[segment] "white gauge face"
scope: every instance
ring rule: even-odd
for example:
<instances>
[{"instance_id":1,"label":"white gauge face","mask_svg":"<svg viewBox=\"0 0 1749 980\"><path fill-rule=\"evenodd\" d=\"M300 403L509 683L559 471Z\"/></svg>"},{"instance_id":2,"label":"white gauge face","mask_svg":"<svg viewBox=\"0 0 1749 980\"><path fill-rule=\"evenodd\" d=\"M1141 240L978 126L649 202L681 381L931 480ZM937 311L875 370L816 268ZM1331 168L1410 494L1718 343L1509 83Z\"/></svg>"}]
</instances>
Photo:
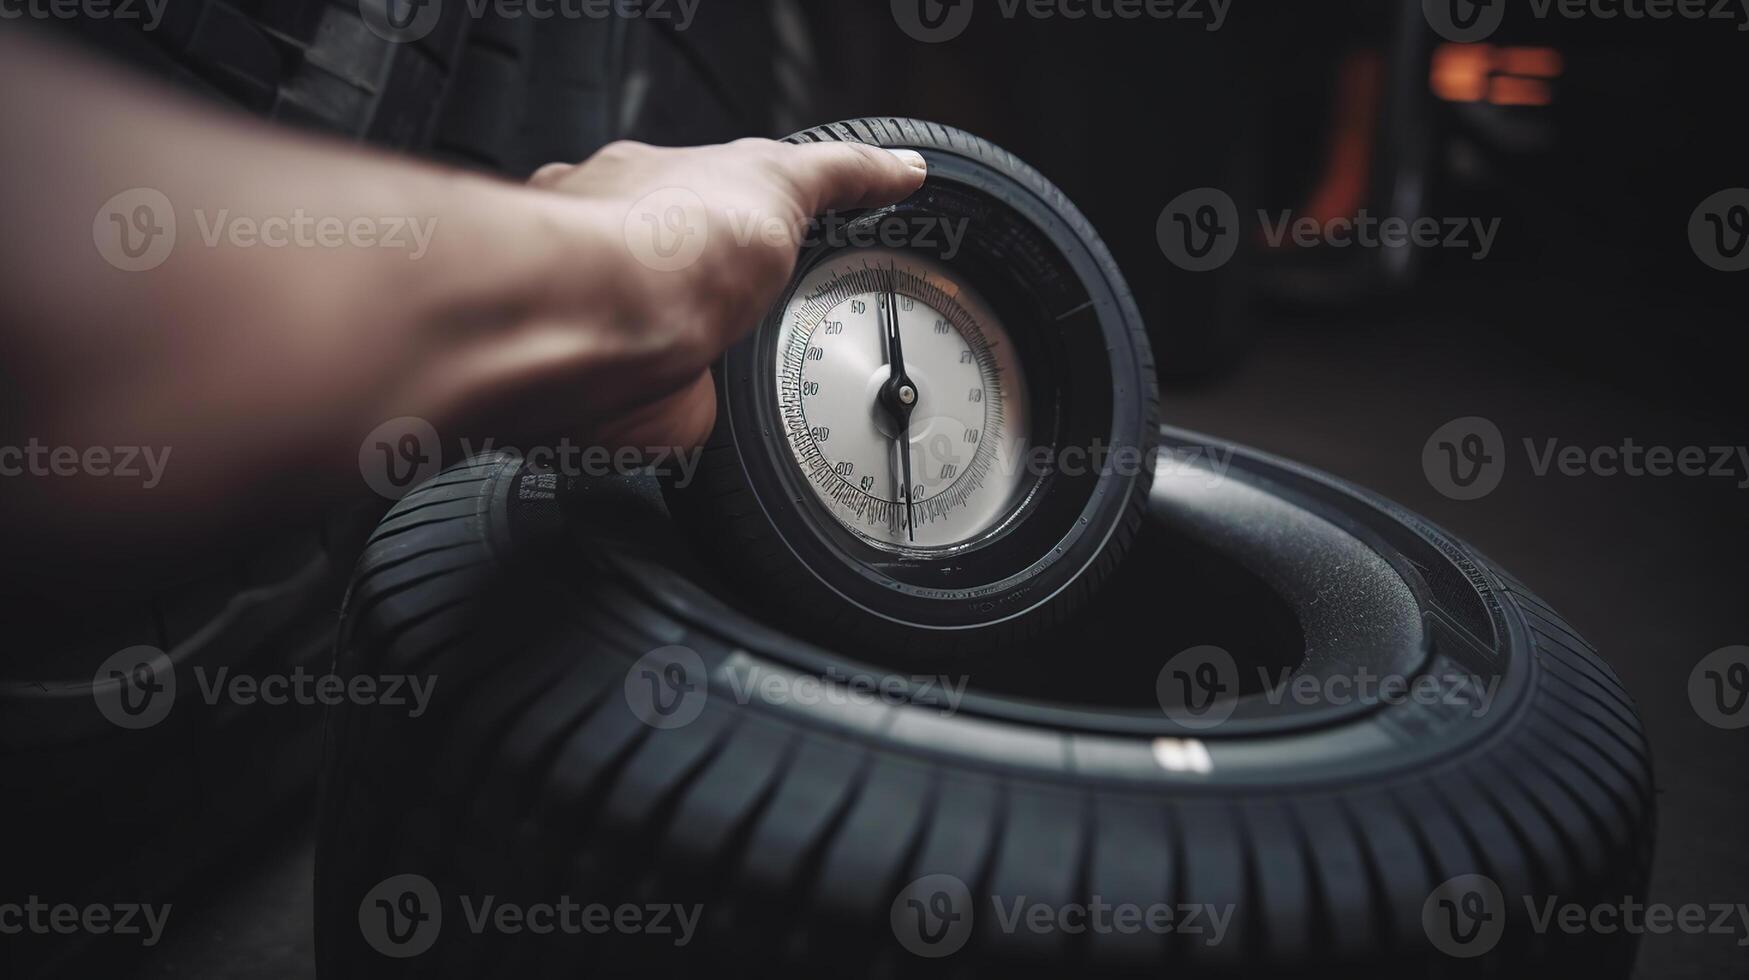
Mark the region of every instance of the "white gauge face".
<instances>
[{"instance_id":1,"label":"white gauge face","mask_svg":"<svg viewBox=\"0 0 1749 980\"><path fill-rule=\"evenodd\" d=\"M924 551L949 549L970 544L1002 523L1022 495L1030 406L1016 349L985 302L941 265L905 252L859 249L831 257L803 277L783 312L774 364L780 413L790 451L820 503L844 526L880 548ZM897 346L904 384L893 382L893 347Z\"/></svg>"}]
</instances>

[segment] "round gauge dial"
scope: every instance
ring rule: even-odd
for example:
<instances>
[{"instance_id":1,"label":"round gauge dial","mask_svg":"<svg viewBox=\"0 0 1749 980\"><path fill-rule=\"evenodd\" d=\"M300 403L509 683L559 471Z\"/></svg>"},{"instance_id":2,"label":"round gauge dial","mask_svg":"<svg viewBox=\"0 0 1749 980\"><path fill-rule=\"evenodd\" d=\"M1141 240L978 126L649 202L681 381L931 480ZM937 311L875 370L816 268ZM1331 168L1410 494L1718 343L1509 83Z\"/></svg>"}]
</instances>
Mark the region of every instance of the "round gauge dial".
<instances>
[{"instance_id":1,"label":"round gauge dial","mask_svg":"<svg viewBox=\"0 0 1749 980\"><path fill-rule=\"evenodd\" d=\"M977 293L940 264L916 255L882 250L854 250L817 265L800 280L783 309L774 365L778 408L789 450L821 504L842 525L877 547L928 552L969 546L1000 526L1021 494L1029 409L1025 379L1014 348L993 312Z\"/></svg>"},{"instance_id":2,"label":"round gauge dial","mask_svg":"<svg viewBox=\"0 0 1749 980\"><path fill-rule=\"evenodd\" d=\"M1146 331L1112 258L1079 212L1035 170L975 136L930 123L884 118L846 121L795 135L791 142L849 141L913 149L925 158L929 177L911 197L880 207L817 216L799 248L794 273L761 319L716 365L717 421L695 476L668 484L668 508L703 560L717 567L726 598L809 640L887 665L1014 650L1068 621L1118 567L1141 525L1152 481L1157 402Z\"/></svg>"}]
</instances>

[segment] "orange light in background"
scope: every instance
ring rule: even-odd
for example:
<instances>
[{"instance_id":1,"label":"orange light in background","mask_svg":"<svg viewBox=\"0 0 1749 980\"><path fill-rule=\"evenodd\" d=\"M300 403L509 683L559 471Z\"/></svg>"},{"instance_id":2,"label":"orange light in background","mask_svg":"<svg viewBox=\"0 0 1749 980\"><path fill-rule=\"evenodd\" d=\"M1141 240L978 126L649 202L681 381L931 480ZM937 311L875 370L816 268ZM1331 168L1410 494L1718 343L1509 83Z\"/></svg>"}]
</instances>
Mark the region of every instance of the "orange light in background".
<instances>
[{"instance_id":1,"label":"orange light in background","mask_svg":"<svg viewBox=\"0 0 1749 980\"><path fill-rule=\"evenodd\" d=\"M1352 216L1364 202L1370 178L1385 69L1382 57L1376 51L1356 51L1344 58L1339 69L1332 111L1332 123L1324 170L1313 194L1301 210L1321 223L1337 218Z\"/></svg>"},{"instance_id":2,"label":"orange light in background","mask_svg":"<svg viewBox=\"0 0 1749 980\"><path fill-rule=\"evenodd\" d=\"M1487 91L1488 79L1492 72L1493 61L1492 46L1479 44L1445 44L1435 50L1430 74L1430 85L1435 94L1444 101L1461 102L1482 101Z\"/></svg>"},{"instance_id":3,"label":"orange light in background","mask_svg":"<svg viewBox=\"0 0 1749 980\"><path fill-rule=\"evenodd\" d=\"M1447 43L1434 50L1430 74L1430 87L1436 96L1449 102L1482 102L1506 106L1547 106L1553 98L1548 82L1562 75L1564 64L1560 53L1552 48L1530 47L1498 47L1493 45Z\"/></svg>"},{"instance_id":4,"label":"orange light in background","mask_svg":"<svg viewBox=\"0 0 1749 980\"><path fill-rule=\"evenodd\" d=\"M1558 78L1563 72L1564 64L1559 52L1551 48L1525 47L1502 47L1497 49L1497 63L1501 74L1546 79Z\"/></svg>"}]
</instances>

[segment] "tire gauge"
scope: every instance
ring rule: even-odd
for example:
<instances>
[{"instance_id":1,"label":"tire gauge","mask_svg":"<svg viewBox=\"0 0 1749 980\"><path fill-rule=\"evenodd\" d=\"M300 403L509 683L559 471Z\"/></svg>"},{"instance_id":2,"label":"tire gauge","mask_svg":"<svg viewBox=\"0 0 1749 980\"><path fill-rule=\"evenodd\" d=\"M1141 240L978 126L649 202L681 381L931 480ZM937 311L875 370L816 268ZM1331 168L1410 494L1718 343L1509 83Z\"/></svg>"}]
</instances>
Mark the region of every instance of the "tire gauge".
<instances>
[{"instance_id":1,"label":"tire gauge","mask_svg":"<svg viewBox=\"0 0 1749 980\"><path fill-rule=\"evenodd\" d=\"M1151 480L1157 410L1153 363L1138 313L1110 255L1079 212L1038 173L995 146L957 130L913 120L869 119L832 124L789 137L792 142L839 140L918 150L929 162L925 187L897 206L837 217L804 248L792 281L765 320L718 364L719 418L697 480L667 489L671 508L733 589L780 625L827 645L885 654L981 651L1025 639L1072 614L1113 570L1135 535Z\"/></svg>"}]
</instances>

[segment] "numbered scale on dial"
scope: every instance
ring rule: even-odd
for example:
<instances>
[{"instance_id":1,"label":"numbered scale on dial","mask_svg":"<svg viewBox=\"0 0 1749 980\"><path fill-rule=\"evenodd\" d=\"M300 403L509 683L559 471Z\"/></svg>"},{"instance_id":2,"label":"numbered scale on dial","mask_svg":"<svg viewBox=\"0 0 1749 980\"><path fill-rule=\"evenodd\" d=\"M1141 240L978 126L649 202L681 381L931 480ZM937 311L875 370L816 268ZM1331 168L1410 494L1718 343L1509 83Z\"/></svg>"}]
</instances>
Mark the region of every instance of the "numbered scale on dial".
<instances>
[{"instance_id":1,"label":"numbered scale on dial","mask_svg":"<svg viewBox=\"0 0 1749 980\"><path fill-rule=\"evenodd\" d=\"M990 654L1042 636L1084 607L1129 551L1148 504L1158 408L1145 328L1115 264L1082 215L1037 170L969 134L931 123L884 118L845 122L795 135L791 142L860 142L916 150L927 161L928 179L902 202L819 217L777 301L716 366L717 422L696 477L668 485L668 507L731 601L810 641L883 663Z\"/></svg>"},{"instance_id":2,"label":"numbered scale on dial","mask_svg":"<svg viewBox=\"0 0 1749 980\"><path fill-rule=\"evenodd\" d=\"M874 546L892 550L928 552L967 546L998 527L1022 490L1029 407L1024 375L1014 347L991 309L970 287L934 261L909 253L858 249L814 267L799 281L782 313L775 362L779 412L788 448L828 514Z\"/></svg>"}]
</instances>

